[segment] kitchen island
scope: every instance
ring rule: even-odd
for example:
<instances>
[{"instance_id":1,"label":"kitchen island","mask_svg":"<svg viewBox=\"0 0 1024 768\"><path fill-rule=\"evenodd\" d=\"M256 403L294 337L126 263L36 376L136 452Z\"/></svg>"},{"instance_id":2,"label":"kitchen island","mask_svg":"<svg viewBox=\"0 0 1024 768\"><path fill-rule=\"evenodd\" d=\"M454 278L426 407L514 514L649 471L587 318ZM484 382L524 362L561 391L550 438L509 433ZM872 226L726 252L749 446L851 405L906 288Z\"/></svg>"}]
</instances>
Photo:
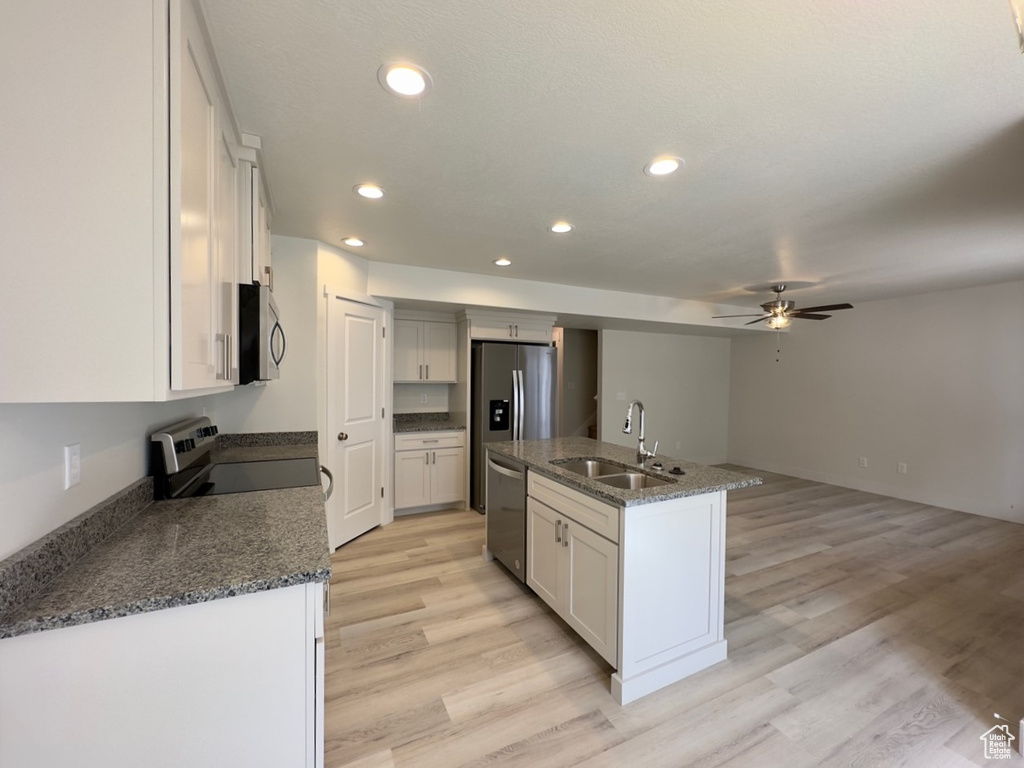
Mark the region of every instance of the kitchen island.
<instances>
[{"instance_id":1,"label":"kitchen island","mask_svg":"<svg viewBox=\"0 0 1024 768\"><path fill-rule=\"evenodd\" d=\"M526 584L617 670L611 677L611 693L620 704L628 703L725 659L728 646L724 636L724 580L726 491L761 484L758 477L663 457L638 466L635 449L584 438L559 438L550 440L488 443L488 451L526 466ZM609 482L638 484L642 487L616 487ZM651 468L655 460L664 464L662 471Z\"/></svg>"},{"instance_id":2,"label":"kitchen island","mask_svg":"<svg viewBox=\"0 0 1024 768\"><path fill-rule=\"evenodd\" d=\"M330 568L322 488L313 486L188 498L153 502L153 479L144 478L0 564L0 766L208 766L241 765L307 768L322 764L323 670L323 623ZM317 457L316 433L308 444L270 445L249 436L222 445L211 454L215 463Z\"/></svg>"}]
</instances>

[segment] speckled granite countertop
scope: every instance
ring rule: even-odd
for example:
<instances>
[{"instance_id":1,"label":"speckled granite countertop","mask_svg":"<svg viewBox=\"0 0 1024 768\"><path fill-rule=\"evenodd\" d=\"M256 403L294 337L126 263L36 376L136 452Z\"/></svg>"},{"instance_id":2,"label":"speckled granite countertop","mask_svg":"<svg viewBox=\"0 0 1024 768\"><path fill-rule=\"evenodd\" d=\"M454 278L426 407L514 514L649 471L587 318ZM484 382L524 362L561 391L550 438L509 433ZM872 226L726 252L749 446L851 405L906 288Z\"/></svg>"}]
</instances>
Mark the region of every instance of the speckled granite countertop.
<instances>
[{"instance_id":1,"label":"speckled granite countertop","mask_svg":"<svg viewBox=\"0 0 1024 768\"><path fill-rule=\"evenodd\" d=\"M414 432L465 430L465 424L452 420L448 412L437 412L435 413L417 413L395 414L393 420L393 430L395 434Z\"/></svg>"},{"instance_id":2,"label":"speckled granite countertop","mask_svg":"<svg viewBox=\"0 0 1024 768\"><path fill-rule=\"evenodd\" d=\"M452 421L421 421L419 422L410 421L406 422L396 422L394 426L394 434L417 432L440 431L459 430L465 430L465 425Z\"/></svg>"},{"instance_id":3,"label":"speckled granite countertop","mask_svg":"<svg viewBox=\"0 0 1024 768\"><path fill-rule=\"evenodd\" d=\"M328 582L331 576L322 487L314 486L153 502L51 579L37 593L0 618L0 638L68 626L310 582ZM316 443L309 445L238 447L216 449L214 460L221 462L317 456Z\"/></svg>"},{"instance_id":4,"label":"speckled granite countertop","mask_svg":"<svg viewBox=\"0 0 1024 768\"><path fill-rule=\"evenodd\" d=\"M627 507L724 490L732 490L762 484L759 477L662 456L648 462L643 472L675 482L649 489L633 490L619 489L561 468L550 462L574 459L602 459L622 466L623 471L637 471L635 449L580 437L570 437L533 441L498 442L486 444L489 450L525 464L529 469L587 494L620 506ZM655 471L650 468L652 461L661 461L666 471ZM686 473L676 476L667 471L678 466Z\"/></svg>"}]
</instances>

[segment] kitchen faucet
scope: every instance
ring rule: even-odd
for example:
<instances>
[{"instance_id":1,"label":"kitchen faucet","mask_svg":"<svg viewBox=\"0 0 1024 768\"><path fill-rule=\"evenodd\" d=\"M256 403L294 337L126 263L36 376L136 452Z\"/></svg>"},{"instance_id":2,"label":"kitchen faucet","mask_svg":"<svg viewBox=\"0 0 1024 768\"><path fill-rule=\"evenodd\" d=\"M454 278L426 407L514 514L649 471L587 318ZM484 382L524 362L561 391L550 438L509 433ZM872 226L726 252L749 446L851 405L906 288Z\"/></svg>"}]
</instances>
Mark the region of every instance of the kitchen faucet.
<instances>
[{"instance_id":1,"label":"kitchen faucet","mask_svg":"<svg viewBox=\"0 0 1024 768\"><path fill-rule=\"evenodd\" d=\"M632 434L632 419L633 407L637 406L639 413L639 430L637 454L637 464L643 466L646 459L655 457L658 447L658 441L655 442L654 450L647 451L645 444L645 418L644 407L641 401L637 400L633 400L628 406L623 433L628 434Z\"/></svg>"}]
</instances>

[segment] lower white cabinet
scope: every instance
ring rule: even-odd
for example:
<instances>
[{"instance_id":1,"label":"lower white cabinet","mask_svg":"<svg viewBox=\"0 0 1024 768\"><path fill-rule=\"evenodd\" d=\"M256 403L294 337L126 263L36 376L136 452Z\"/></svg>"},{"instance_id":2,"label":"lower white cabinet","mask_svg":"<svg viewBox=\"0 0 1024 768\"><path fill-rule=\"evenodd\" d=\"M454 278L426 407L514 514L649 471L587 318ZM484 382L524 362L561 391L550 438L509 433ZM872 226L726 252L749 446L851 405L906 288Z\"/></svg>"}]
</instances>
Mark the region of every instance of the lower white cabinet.
<instances>
[{"instance_id":1,"label":"lower white cabinet","mask_svg":"<svg viewBox=\"0 0 1024 768\"><path fill-rule=\"evenodd\" d=\"M725 491L719 491L625 507L614 506L528 469L527 480L527 585L616 670L611 679L611 694L623 705L725 659L728 646L724 634Z\"/></svg>"},{"instance_id":2,"label":"lower white cabinet","mask_svg":"<svg viewBox=\"0 0 1024 768\"><path fill-rule=\"evenodd\" d=\"M19 636L0 640L0 766L101 768L263 766L270 768L319 768L323 763L324 644L324 583L310 583Z\"/></svg>"},{"instance_id":3,"label":"lower white cabinet","mask_svg":"<svg viewBox=\"0 0 1024 768\"><path fill-rule=\"evenodd\" d=\"M419 433L396 436L394 463L394 497L396 510L422 506L459 502L465 500L465 431L448 431L431 433Z\"/></svg>"},{"instance_id":4,"label":"lower white cabinet","mask_svg":"<svg viewBox=\"0 0 1024 768\"><path fill-rule=\"evenodd\" d=\"M556 511L531 497L527 505L527 583L542 599L607 661L614 666L617 661L618 594L619 547L567 515Z\"/></svg>"}]
</instances>

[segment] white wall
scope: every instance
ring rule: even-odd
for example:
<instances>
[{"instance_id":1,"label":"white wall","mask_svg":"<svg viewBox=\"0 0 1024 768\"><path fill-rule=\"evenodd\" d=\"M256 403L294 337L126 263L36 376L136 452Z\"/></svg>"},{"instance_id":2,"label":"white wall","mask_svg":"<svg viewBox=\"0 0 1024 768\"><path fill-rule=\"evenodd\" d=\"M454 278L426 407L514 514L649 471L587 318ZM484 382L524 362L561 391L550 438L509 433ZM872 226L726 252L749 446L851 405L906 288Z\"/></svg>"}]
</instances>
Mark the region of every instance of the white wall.
<instances>
[{"instance_id":1,"label":"white wall","mask_svg":"<svg viewBox=\"0 0 1024 768\"><path fill-rule=\"evenodd\" d=\"M654 333L643 333L605 330L599 333L600 439L636 448L640 422L634 413L634 434L625 436L621 431L629 401L639 398L645 406L647 444L652 449L655 440L661 441L658 454L706 464L720 463L726 461L729 414L730 339Z\"/></svg>"},{"instance_id":2,"label":"white wall","mask_svg":"<svg viewBox=\"0 0 1024 768\"><path fill-rule=\"evenodd\" d=\"M401 383L394 385L393 413L409 413L448 412L449 408L451 384L439 384Z\"/></svg>"},{"instance_id":3,"label":"white wall","mask_svg":"<svg viewBox=\"0 0 1024 768\"><path fill-rule=\"evenodd\" d=\"M148 433L181 419L202 415L204 409L226 431L237 431L237 425L221 417L220 411L235 396L233 392L200 398L164 403L37 404L0 404L0 559L7 557L94 505L146 475L148 471ZM63 446L76 442L82 445L82 478L80 484L64 491Z\"/></svg>"},{"instance_id":4,"label":"white wall","mask_svg":"<svg viewBox=\"0 0 1024 768\"><path fill-rule=\"evenodd\" d=\"M772 335L733 340L729 460L735 463L1024 523L1024 281L867 303L822 322L795 323L791 333L783 334L778 364ZM908 464L907 475L897 474L897 462ZM858 457L868 458L867 469L858 467Z\"/></svg>"}]
</instances>

